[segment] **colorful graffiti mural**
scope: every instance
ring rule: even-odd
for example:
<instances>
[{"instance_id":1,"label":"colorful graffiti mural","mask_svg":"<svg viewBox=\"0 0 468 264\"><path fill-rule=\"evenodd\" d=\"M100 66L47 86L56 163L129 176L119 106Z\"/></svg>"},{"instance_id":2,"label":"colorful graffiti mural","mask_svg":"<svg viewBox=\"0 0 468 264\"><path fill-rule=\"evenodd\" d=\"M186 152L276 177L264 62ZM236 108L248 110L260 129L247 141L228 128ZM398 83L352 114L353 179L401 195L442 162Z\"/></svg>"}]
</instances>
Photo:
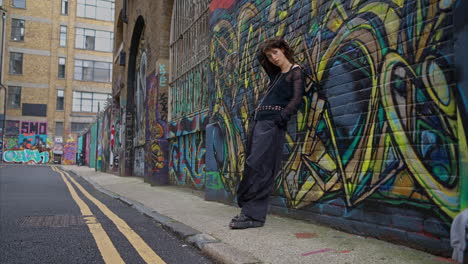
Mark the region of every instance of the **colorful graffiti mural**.
<instances>
[{"instance_id":1,"label":"colorful graffiti mural","mask_svg":"<svg viewBox=\"0 0 468 264\"><path fill-rule=\"evenodd\" d=\"M20 133L22 134L26 133L27 134L47 134L47 123L45 122L23 122L25 121L21 122Z\"/></svg>"},{"instance_id":2,"label":"colorful graffiti mural","mask_svg":"<svg viewBox=\"0 0 468 264\"><path fill-rule=\"evenodd\" d=\"M208 86L209 60L204 60L190 71L186 74L177 79L171 87L171 110L172 118L175 119L183 117L188 115L208 109L208 91L207 93Z\"/></svg>"},{"instance_id":3,"label":"colorful graffiti mural","mask_svg":"<svg viewBox=\"0 0 468 264\"><path fill-rule=\"evenodd\" d=\"M4 149L10 149L17 148L18 146L18 136L13 137L9 136L5 136L4 141Z\"/></svg>"},{"instance_id":4,"label":"colorful graffiti mural","mask_svg":"<svg viewBox=\"0 0 468 264\"><path fill-rule=\"evenodd\" d=\"M38 164L43 163L48 163L49 161L49 152L45 151L40 153L37 149L33 150L27 149L23 149L25 150L9 150L4 152L3 160L6 162L13 163L30 163L31 161Z\"/></svg>"},{"instance_id":5,"label":"colorful graffiti mural","mask_svg":"<svg viewBox=\"0 0 468 264\"><path fill-rule=\"evenodd\" d=\"M5 135L3 144L4 150L3 160L6 162L21 163L45 163L49 162L49 158L52 145L50 140L47 136L47 122L23 121L7 120L6 123Z\"/></svg>"},{"instance_id":6,"label":"colorful graffiti mural","mask_svg":"<svg viewBox=\"0 0 468 264\"><path fill-rule=\"evenodd\" d=\"M63 164L66 165L75 165L76 163L76 152L77 150L76 139L71 135L70 134L63 146Z\"/></svg>"},{"instance_id":7,"label":"colorful graffiti mural","mask_svg":"<svg viewBox=\"0 0 468 264\"><path fill-rule=\"evenodd\" d=\"M15 136L19 135L20 131L19 129L20 125L20 121L8 120L6 121L5 136Z\"/></svg>"},{"instance_id":8,"label":"colorful graffiti mural","mask_svg":"<svg viewBox=\"0 0 468 264\"><path fill-rule=\"evenodd\" d=\"M113 168L114 163L113 158L114 160L112 149L112 127L113 119L115 115L114 104L110 104L109 106L104 109L100 116L98 126L99 124L98 146L97 151L98 149L98 169L102 171L108 171Z\"/></svg>"},{"instance_id":9,"label":"colorful graffiti mural","mask_svg":"<svg viewBox=\"0 0 468 264\"><path fill-rule=\"evenodd\" d=\"M145 168L146 174L150 177L150 181L159 184L163 184L167 183L168 160L167 159L168 142L166 138L166 132L167 122L165 121L167 117L167 88L161 88L166 86L165 79L161 78L166 74L164 65L160 65L158 73L157 75L155 71L148 75L146 82L147 92L146 90L147 97L145 102L146 108L146 139L145 162ZM161 85L161 80L165 82Z\"/></svg>"},{"instance_id":10,"label":"colorful graffiti mural","mask_svg":"<svg viewBox=\"0 0 468 264\"><path fill-rule=\"evenodd\" d=\"M178 185L188 185L200 189L205 188L206 178L206 166L205 161L206 149L206 145L205 141L206 135L204 131L208 121L207 113L190 118L184 118L177 122L171 122L168 129L170 141L170 149L169 174L171 182Z\"/></svg>"},{"instance_id":11,"label":"colorful graffiti mural","mask_svg":"<svg viewBox=\"0 0 468 264\"><path fill-rule=\"evenodd\" d=\"M459 212L460 178L465 177L459 169L461 160L459 144L465 144L466 132L457 123L461 118L457 109L467 107L456 103L457 88L453 75L451 32L451 11L457 1L319 1L268 1L261 5L256 2L239 1L229 9L212 8L211 20L212 36L210 65L213 75L210 79L213 133L208 134L210 159L215 159L208 174L221 180L225 192L233 197L243 171L245 134L249 126L248 117L264 91L267 77L259 68L255 56L260 41L273 36L283 36L294 48L297 54L296 58L318 86L308 85L303 106L288 128L284 164L275 184L275 194L287 207L297 209L341 197L351 209L366 201L375 200L388 205L407 204L447 222ZM220 6L222 1L212 1L211 7Z\"/></svg>"},{"instance_id":12,"label":"colorful graffiti mural","mask_svg":"<svg viewBox=\"0 0 468 264\"><path fill-rule=\"evenodd\" d=\"M8 120L6 127L7 127L5 135L7 139L5 143L5 149L21 148L26 149L35 149L47 147L47 122L12 121Z\"/></svg>"},{"instance_id":13,"label":"colorful graffiti mural","mask_svg":"<svg viewBox=\"0 0 468 264\"><path fill-rule=\"evenodd\" d=\"M91 127L87 134L87 138L89 138L89 143L88 147L89 146L87 150L89 154L87 158L88 158L89 166L92 168L96 168L97 150L97 127L97 123L94 123Z\"/></svg>"},{"instance_id":14,"label":"colorful graffiti mural","mask_svg":"<svg viewBox=\"0 0 468 264\"><path fill-rule=\"evenodd\" d=\"M121 154L123 151L122 145L124 132L124 128L122 124L121 123L121 118L120 120L122 110L118 109L113 117L114 117L113 122L114 132L113 143L111 143L111 149L113 157L113 167L114 171L118 171L120 166L120 158Z\"/></svg>"},{"instance_id":15,"label":"colorful graffiti mural","mask_svg":"<svg viewBox=\"0 0 468 264\"><path fill-rule=\"evenodd\" d=\"M210 1L198 1L195 9L188 9L183 5L175 3L171 30L171 35L181 37L171 39L171 68L170 103L169 112L171 121L168 125L168 137L170 144L169 157L169 175L171 183L197 189L204 189L206 185L206 165L205 161L206 145L206 134L204 130L208 119L209 87L208 82L210 73L209 62L209 13L208 6Z\"/></svg>"}]
</instances>

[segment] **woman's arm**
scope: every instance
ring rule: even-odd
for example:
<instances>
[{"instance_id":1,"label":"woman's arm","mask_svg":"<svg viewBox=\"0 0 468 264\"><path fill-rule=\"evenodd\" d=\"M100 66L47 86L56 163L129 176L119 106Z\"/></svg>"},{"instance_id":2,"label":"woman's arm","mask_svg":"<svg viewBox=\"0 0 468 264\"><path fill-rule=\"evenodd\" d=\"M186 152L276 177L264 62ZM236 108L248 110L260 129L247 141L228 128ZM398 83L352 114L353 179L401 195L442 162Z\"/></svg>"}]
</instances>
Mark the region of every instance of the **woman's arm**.
<instances>
[{"instance_id":1,"label":"woman's arm","mask_svg":"<svg viewBox=\"0 0 468 264\"><path fill-rule=\"evenodd\" d=\"M281 117L286 123L290 119L292 115L296 113L300 104L302 100L302 98L305 92L305 84L304 75L302 71L299 66L295 66L291 71L292 76L293 88L293 96L287 105L281 112Z\"/></svg>"}]
</instances>

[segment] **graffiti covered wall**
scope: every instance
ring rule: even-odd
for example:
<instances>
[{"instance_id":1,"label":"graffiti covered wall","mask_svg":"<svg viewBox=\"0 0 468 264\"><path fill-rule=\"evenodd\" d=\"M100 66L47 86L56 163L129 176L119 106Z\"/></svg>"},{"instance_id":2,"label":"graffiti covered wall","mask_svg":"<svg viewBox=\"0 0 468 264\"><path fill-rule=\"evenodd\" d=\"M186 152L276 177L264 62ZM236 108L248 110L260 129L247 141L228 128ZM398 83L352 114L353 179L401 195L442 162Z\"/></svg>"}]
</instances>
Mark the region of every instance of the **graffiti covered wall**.
<instances>
[{"instance_id":1,"label":"graffiti covered wall","mask_svg":"<svg viewBox=\"0 0 468 264\"><path fill-rule=\"evenodd\" d=\"M117 104L113 104L113 110L111 128L110 156L112 157L112 172L119 173L120 169L120 159L123 155L123 151L124 151L122 143L124 142L124 125L122 121L122 114L124 110L121 106Z\"/></svg>"},{"instance_id":2,"label":"graffiti covered wall","mask_svg":"<svg viewBox=\"0 0 468 264\"><path fill-rule=\"evenodd\" d=\"M96 137L97 131L97 123L93 123L93 124L91 127L89 134L89 153L88 157L89 167L94 168L96 168L97 146L97 135Z\"/></svg>"},{"instance_id":3,"label":"graffiti covered wall","mask_svg":"<svg viewBox=\"0 0 468 264\"><path fill-rule=\"evenodd\" d=\"M77 143L77 141L76 136L70 135L69 135L67 139L65 141L63 145L63 164L66 165L75 165L76 163Z\"/></svg>"},{"instance_id":4,"label":"graffiti covered wall","mask_svg":"<svg viewBox=\"0 0 468 264\"><path fill-rule=\"evenodd\" d=\"M113 166L113 154L111 151L111 144L112 133L111 129L114 116L114 111L112 105L109 106L103 111L99 118L98 141L98 169L102 171L110 171Z\"/></svg>"},{"instance_id":5,"label":"graffiti covered wall","mask_svg":"<svg viewBox=\"0 0 468 264\"><path fill-rule=\"evenodd\" d=\"M207 109L208 105L208 84L209 60L204 60L190 71L175 81L175 82L171 87L171 111L172 119L179 119L179 118L192 115L197 112Z\"/></svg>"},{"instance_id":6,"label":"graffiti covered wall","mask_svg":"<svg viewBox=\"0 0 468 264\"><path fill-rule=\"evenodd\" d=\"M209 107L209 79L210 71L209 46L210 40L209 17L209 0L194 1L188 8L189 1L174 1L172 13L170 56L170 76L169 117L168 135L169 141L169 174L171 184L188 187L200 190L204 190L206 186L206 161L205 157L206 149L206 126L209 119L208 113Z\"/></svg>"},{"instance_id":7,"label":"graffiti covered wall","mask_svg":"<svg viewBox=\"0 0 468 264\"><path fill-rule=\"evenodd\" d=\"M147 91L147 79L148 57L147 51L145 47L145 40L144 36L145 30L144 25L139 38L138 46L136 56L136 63L134 71L135 78L134 99L133 97L135 113L133 123L133 128L134 130L132 146L134 152L133 163L133 175L143 177L145 177L145 148L146 138L145 134L146 130L146 111L145 107L146 107L145 101L147 97L146 93Z\"/></svg>"},{"instance_id":8,"label":"graffiti covered wall","mask_svg":"<svg viewBox=\"0 0 468 264\"><path fill-rule=\"evenodd\" d=\"M208 121L208 117L205 113L192 118L184 118L177 122L171 122L168 129L170 141L169 173L171 184L192 186L197 189L204 189L206 185L206 166L205 162L206 146L205 141L206 135L204 131Z\"/></svg>"},{"instance_id":9,"label":"graffiti covered wall","mask_svg":"<svg viewBox=\"0 0 468 264\"><path fill-rule=\"evenodd\" d=\"M205 140L206 136L205 131L208 119L207 113L208 103L208 60L203 60L197 65L185 74L176 80L171 88L171 110L172 120L177 120L170 123L168 128L170 141L169 160L169 177L172 184L189 186L198 189L204 189L206 184L205 147Z\"/></svg>"},{"instance_id":10,"label":"graffiti covered wall","mask_svg":"<svg viewBox=\"0 0 468 264\"><path fill-rule=\"evenodd\" d=\"M50 160L52 146L51 141L47 136L47 122L25 121L20 121L8 120L7 119L3 145L3 161L11 163L33 163L31 164L48 163Z\"/></svg>"},{"instance_id":11,"label":"graffiti covered wall","mask_svg":"<svg viewBox=\"0 0 468 264\"><path fill-rule=\"evenodd\" d=\"M84 144L85 152L85 164L91 167L90 164L90 158L91 152L92 150L90 146L91 146L91 133L92 129L90 129L86 132L85 136L86 140L85 141L86 143Z\"/></svg>"},{"instance_id":12,"label":"graffiti covered wall","mask_svg":"<svg viewBox=\"0 0 468 264\"><path fill-rule=\"evenodd\" d=\"M167 121L167 88L166 71L165 64L159 64L158 70L151 73L147 76L146 83L146 94L147 96L145 101L146 109L146 139L145 162L144 160L146 174L150 182L159 185L166 184L168 181L168 161L167 155L168 143L166 133Z\"/></svg>"},{"instance_id":13,"label":"graffiti covered wall","mask_svg":"<svg viewBox=\"0 0 468 264\"><path fill-rule=\"evenodd\" d=\"M286 208L293 214L297 212L314 214L318 220L355 232L360 232L386 239L392 238L415 245L421 244L434 250L448 250L448 225L461 208L460 197L461 179L466 176L461 168L466 156L466 135L461 123L460 110L466 107L455 99L460 92L454 77L452 10L462 1L363 1L325 0L279 1L214 1L210 5L211 48L210 53L210 123L207 128L207 197L234 201L236 188L242 176L246 132L249 126L248 117L258 103L266 86L267 78L254 58L262 39L282 35L296 51L296 59L317 86L307 85L303 105L296 116L289 123L281 173L277 174L272 208Z\"/></svg>"}]
</instances>

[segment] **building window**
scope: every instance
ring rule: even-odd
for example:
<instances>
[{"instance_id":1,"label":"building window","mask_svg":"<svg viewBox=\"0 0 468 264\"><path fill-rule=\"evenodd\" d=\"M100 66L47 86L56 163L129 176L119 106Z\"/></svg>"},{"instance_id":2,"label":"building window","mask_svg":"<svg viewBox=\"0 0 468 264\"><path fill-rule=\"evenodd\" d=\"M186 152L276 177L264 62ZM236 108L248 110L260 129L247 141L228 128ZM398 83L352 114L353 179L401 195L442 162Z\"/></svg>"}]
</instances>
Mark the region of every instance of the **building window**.
<instances>
[{"instance_id":1,"label":"building window","mask_svg":"<svg viewBox=\"0 0 468 264\"><path fill-rule=\"evenodd\" d=\"M24 41L25 27L25 21L21 19L12 19L12 23L11 38L12 41Z\"/></svg>"},{"instance_id":2,"label":"building window","mask_svg":"<svg viewBox=\"0 0 468 264\"><path fill-rule=\"evenodd\" d=\"M20 108L21 102L21 87L17 86L8 86L7 106L10 109L15 109Z\"/></svg>"},{"instance_id":3,"label":"building window","mask_svg":"<svg viewBox=\"0 0 468 264\"><path fill-rule=\"evenodd\" d=\"M59 57L58 64L58 78L63 79L65 78L66 74L66 58L62 57Z\"/></svg>"},{"instance_id":4,"label":"building window","mask_svg":"<svg viewBox=\"0 0 468 264\"><path fill-rule=\"evenodd\" d=\"M202 112L209 108L208 81L206 78L199 78L194 81L192 76L204 76L210 73L210 11L209 6L211 1L204 0L202 1L192 1L194 8L187 8L188 1L174 1L173 7L171 28L170 35L170 69L164 64L160 64L156 69L159 76L159 86L166 85L170 82L170 90L171 96L168 110L171 114L171 121L181 118L189 113L193 113ZM185 94L194 95L189 106L182 99ZM195 49L197 55L192 55ZM166 82L168 77L170 77L169 82ZM186 83L194 83L189 85Z\"/></svg>"},{"instance_id":5,"label":"building window","mask_svg":"<svg viewBox=\"0 0 468 264\"><path fill-rule=\"evenodd\" d=\"M47 115L47 104L38 104L22 103L22 115L25 116L39 116L46 117Z\"/></svg>"},{"instance_id":6,"label":"building window","mask_svg":"<svg viewBox=\"0 0 468 264\"><path fill-rule=\"evenodd\" d=\"M62 122L56 122L55 125L55 135L58 137L62 137L63 133L63 127L64 123Z\"/></svg>"},{"instance_id":7,"label":"building window","mask_svg":"<svg viewBox=\"0 0 468 264\"><path fill-rule=\"evenodd\" d=\"M112 52L113 48L113 42L114 36L113 32L96 30L90 29L80 28L76 28L76 48L82 49L102 51L108 52Z\"/></svg>"},{"instance_id":8,"label":"building window","mask_svg":"<svg viewBox=\"0 0 468 264\"><path fill-rule=\"evenodd\" d=\"M23 53L10 52L10 58L9 73L12 74L22 74L23 72Z\"/></svg>"},{"instance_id":9,"label":"building window","mask_svg":"<svg viewBox=\"0 0 468 264\"><path fill-rule=\"evenodd\" d=\"M60 28L60 45L61 47L65 47L66 46L67 38L67 26L61 25Z\"/></svg>"},{"instance_id":10,"label":"building window","mask_svg":"<svg viewBox=\"0 0 468 264\"><path fill-rule=\"evenodd\" d=\"M101 20L110 21L114 21L115 0L78 0L77 5L77 16L82 17Z\"/></svg>"},{"instance_id":11,"label":"building window","mask_svg":"<svg viewBox=\"0 0 468 264\"><path fill-rule=\"evenodd\" d=\"M92 50L96 49L95 48L95 37L96 31L94 30L89 29L77 28L76 31L76 48Z\"/></svg>"},{"instance_id":12,"label":"building window","mask_svg":"<svg viewBox=\"0 0 468 264\"><path fill-rule=\"evenodd\" d=\"M75 122L71 122L71 133L79 133L85 129L86 129L89 124L87 123L81 123Z\"/></svg>"},{"instance_id":13,"label":"building window","mask_svg":"<svg viewBox=\"0 0 468 264\"><path fill-rule=\"evenodd\" d=\"M111 75L112 71L112 67L111 63L94 61L80 60L75 60L74 79L77 80L87 81L106 82L110 82L112 78Z\"/></svg>"},{"instance_id":14,"label":"building window","mask_svg":"<svg viewBox=\"0 0 468 264\"><path fill-rule=\"evenodd\" d=\"M112 97L110 94L99 93L85 92L73 91L73 101L72 112L92 112L96 113L100 110L103 110L107 103L107 99Z\"/></svg>"},{"instance_id":15,"label":"building window","mask_svg":"<svg viewBox=\"0 0 468 264\"><path fill-rule=\"evenodd\" d=\"M68 0L62 0L61 3L61 14L64 15L68 15Z\"/></svg>"},{"instance_id":16,"label":"building window","mask_svg":"<svg viewBox=\"0 0 468 264\"><path fill-rule=\"evenodd\" d=\"M64 110L64 90L57 90L57 95L56 110Z\"/></svg>"},{"instance_id":17,"label":"building window","mask_svg":"<svg viewBox=\"0 0 468 264\"><path fill-rule=\"evenodd\" d=\"M13 0L13 7L20 8L26 8L26 0Z\"/></svg>"}]
</instances>

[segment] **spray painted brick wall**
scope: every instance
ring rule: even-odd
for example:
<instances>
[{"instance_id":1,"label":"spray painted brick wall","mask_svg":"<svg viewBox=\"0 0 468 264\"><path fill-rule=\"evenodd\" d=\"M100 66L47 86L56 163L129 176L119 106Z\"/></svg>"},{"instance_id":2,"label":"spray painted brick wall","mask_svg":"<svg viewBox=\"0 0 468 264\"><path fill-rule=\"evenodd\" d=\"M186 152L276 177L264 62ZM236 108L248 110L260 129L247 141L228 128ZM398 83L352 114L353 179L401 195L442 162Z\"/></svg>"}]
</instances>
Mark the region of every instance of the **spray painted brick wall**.
<instances>
[{"instance_id":1,"label":"spray painted brick wall","mask_svg":"<svg viewBox=\"0 0 468 264\"><path fill-rule=\"evenodd\" d=\"M326 1L320 0L278 1L226 1L212 1L210 8L211 45L210 56L210 123L207 127L206 149L207 179L207 198L234 202L236 188L242 176L246 132L249 126L248 117L258 103L266 88L267 78L254 57L261 41L272 36L283 36L296 51L297 62L303 66L317 86L308 85L303 106L289 124L281 173L276 176L272 204L273 211L301 218L310 218L352 232L405 243L435 252L448 252L448 226L461 208L460 200L463 177L467 177L461 169L466 162L466 135L458 112L466 107L456 101L457 85L454 75L453 52L453 10L462 1Z\"/></svg>"}]
</instances>

